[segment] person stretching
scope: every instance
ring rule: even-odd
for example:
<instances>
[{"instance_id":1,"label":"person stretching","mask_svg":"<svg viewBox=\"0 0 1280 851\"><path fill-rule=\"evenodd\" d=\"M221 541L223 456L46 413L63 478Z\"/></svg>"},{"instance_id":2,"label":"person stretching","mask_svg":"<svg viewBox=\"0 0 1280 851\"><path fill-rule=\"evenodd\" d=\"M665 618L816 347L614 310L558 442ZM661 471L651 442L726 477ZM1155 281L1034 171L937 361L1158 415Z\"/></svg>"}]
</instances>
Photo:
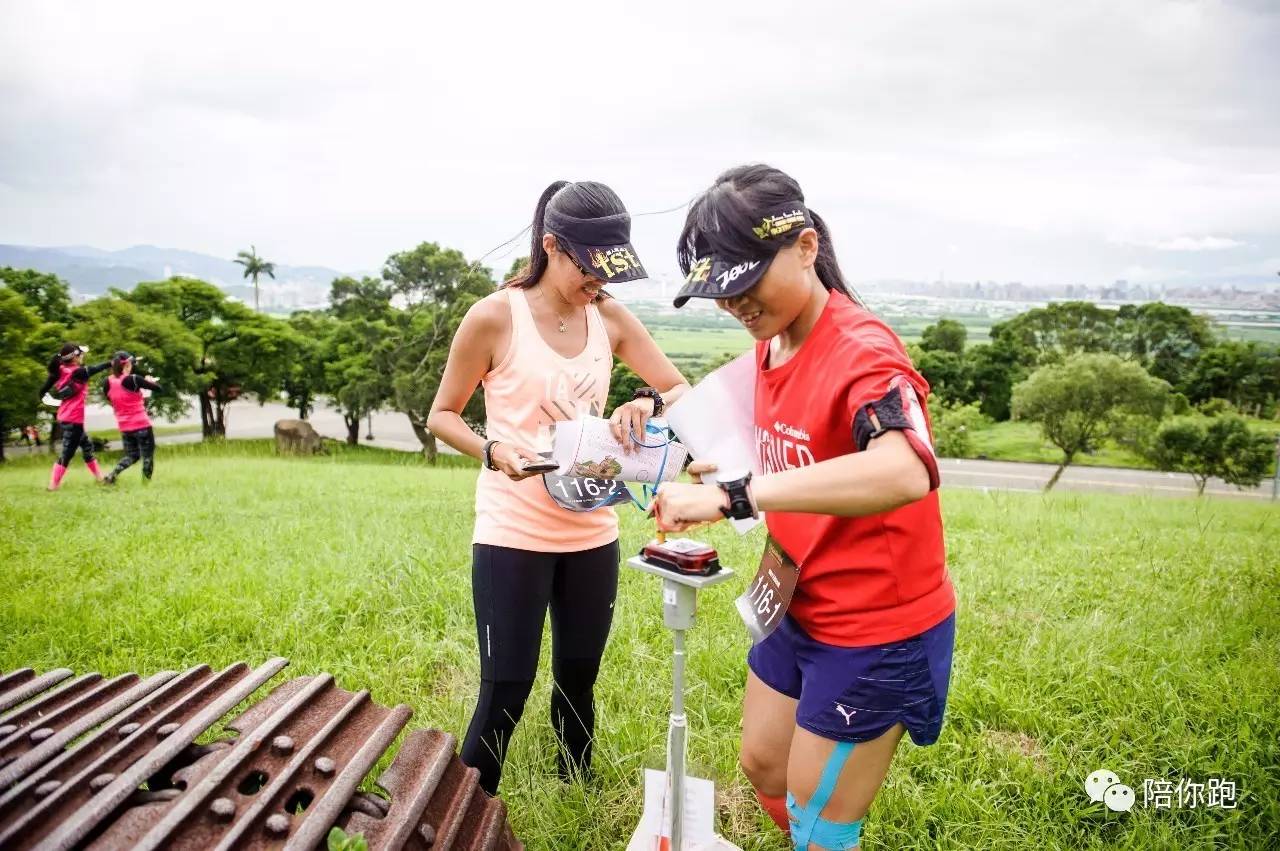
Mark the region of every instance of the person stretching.
<instances>
[{"instance_id":1,"label":"person stretching","mask_svg":"<svg viewBox=\"0 0 1280 851\"><path fill-rule=\"evenodd\" d=\"M52 389L52 395L60 401L57 418L62 427L61 452L53 467L48 488L52 492L58 489L77 448L81 450L87 468L100 483L104 479L94 453L93 444L84 427L85 412L84 407L88 381L94 375L107 369L110 365L109 361L87 367L83 365L83 356L89 349L78 344L66 343L48 364L48 377L39 395L43 396Z\"/></svg>"},{"instance_id":2,"label":"person stretching","mask_svg":"<svg viewBox=\"0 0 1280 851\"><path fill-rule=\"evenodd\" d=\"M117 351L110 361L112 374L103 383L103 391L112 406L121 435L125 453L116 466L104 479L105 484L114 485L121 473L138 461L142 460L142 473L145 482L151 480L154 467L155 437L153 429L145 408L145 398L142 391L162 392L162 388L148 378L133 374L135 359L128 351Z\"/></svg>"}]
</instances>

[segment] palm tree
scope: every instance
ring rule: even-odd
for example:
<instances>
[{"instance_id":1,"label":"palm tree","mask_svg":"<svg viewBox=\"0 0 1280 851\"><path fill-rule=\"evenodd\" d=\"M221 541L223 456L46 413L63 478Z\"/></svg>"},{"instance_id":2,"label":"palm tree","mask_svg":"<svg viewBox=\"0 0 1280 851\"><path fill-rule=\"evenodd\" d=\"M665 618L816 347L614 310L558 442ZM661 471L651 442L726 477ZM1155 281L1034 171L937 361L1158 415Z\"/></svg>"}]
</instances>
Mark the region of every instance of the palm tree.
<instances>
[{"instance_id":1,"label":"palm tree","mask_svg":"<svg viewBox=\"0 0 1280 851\"><path fill-rule=\"evenodd\" d=\"M256 247L252 245L250 252L240 251L234 262L244 266L243 278L252 278L255 296L255 312L259 311L259 287L258 282L260 274L266 274L274 280L274 263L268 262L256 254Z\"/></svg>"}]
</instances>

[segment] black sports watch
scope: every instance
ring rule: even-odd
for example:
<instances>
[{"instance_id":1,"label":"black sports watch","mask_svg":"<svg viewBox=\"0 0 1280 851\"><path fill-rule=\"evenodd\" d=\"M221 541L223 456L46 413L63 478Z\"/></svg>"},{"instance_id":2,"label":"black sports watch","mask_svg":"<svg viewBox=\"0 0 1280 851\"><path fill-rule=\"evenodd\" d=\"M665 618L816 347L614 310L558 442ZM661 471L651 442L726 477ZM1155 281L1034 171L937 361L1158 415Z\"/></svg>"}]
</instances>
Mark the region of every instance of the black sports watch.
<instances>
[{"instance_id":1,"label":"black sports watch","mask_svg":"<svg viewBox=\"0 0 1280 851\"><path fill-rule=\"evenodd\" d=\"M663 400L659 391L652 387L641 387L636 390L633 396L633 400L637 400L643 398L653 399L654 405L653 417L658 417L662 416L665 406Z\"/></svg>"},{"instance_id":2,"label":"black sports watch","mask_svg":"<svg viewBox=\"0 0 1280 851\"><path fill-rule=\"evenodd\" d=\"M750 493L749 485L752 477L750 471L741 478L730 481L719 481L718 486L729 496L729 506L720 509L726 518L741 520L759 517Z\"/></svg>"},{"instance_id":3,"label":"black sports watch","mask_svg":"<svg viewBox=\"0 0 1280 851\"><path fill-rule=\"evenodd\" d=\"M492 448L500 441L492 439L486 441L483 447L482 456L483 465L487 469L496 472L498 468L494 465L492 458Z\"/></svg>"}]
</instances>

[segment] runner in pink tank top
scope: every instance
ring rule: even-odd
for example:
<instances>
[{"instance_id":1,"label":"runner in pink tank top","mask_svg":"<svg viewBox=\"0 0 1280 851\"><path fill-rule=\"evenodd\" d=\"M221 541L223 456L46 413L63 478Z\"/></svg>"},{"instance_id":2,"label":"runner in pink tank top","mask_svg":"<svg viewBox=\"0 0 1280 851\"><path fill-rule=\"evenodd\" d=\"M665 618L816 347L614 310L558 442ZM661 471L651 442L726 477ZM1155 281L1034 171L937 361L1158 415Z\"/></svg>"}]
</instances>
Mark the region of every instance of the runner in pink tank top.
<instances>
[{"instance_id":1,"label":"runner in pink tank top","mask_svg":"<svg viewBox=\"0 0 1280 851\"><path fill-rule=\"evenodd\" d=\"M48 364L48 377L39 394L43 396L49 392L60 401L57 417L62 433L60 454L52 469L48 489L53 492L59 488L68 466L77 449L81 451L87 468L100 483L103 479L94 451L92 441L84 427L84 406L89 377L110 367L109 361L87 367L83 365L83 356L89 349L76 344L66 342Z\"/></svg>"},{"instance_id":2,"label":"runner in pink tank top","mask_svg":"<svg viewBox=\"0 0 1280 851\"><path fill-rule=\"evenodd\" d=\"M111 361L112 375L103 382L103 391L113 408L124 447L124 455L113 470L104 479L104 483L114 485L120 473L138 461L142 460L142 473L145 481L151 481L154 467L155 438L151 422L146 412L143 391L162 392L162 388L147 378L132 373L137 360L127 351L117 351Z\"/></svg>"},{"instance_id":3,"label":"runner in pink tank top","mask_svg":"<svg viewBox=\"0 0 1280 851\"><path fill-rule=\"evenodd\" d=\"M479 769L483 788L496 794L508 742L521 715L536 674L543 624L550 608L553 637L552 721L558 738L560 775L567 780L589 769L594 722L593 690L611 625L619 559L617 519L611 507L573 511L556 502L542 476L525 468L550 450L555 423L606 413L615 354L649 384L612 413L615 435L644 434L645 421L688 389L686 382L635 317L601 288L646 277L630 241L630 218L617 195L604 184L556 182L542 194L533 221L530 263L522 273L470 308L456 335L427 427L446 444L483 462L477 485L472 578L481 666L481 690L461 754L464 762ZM487 416L485 441L467 426L459 413L482 384Z\"/></svg>"}]
</instances>

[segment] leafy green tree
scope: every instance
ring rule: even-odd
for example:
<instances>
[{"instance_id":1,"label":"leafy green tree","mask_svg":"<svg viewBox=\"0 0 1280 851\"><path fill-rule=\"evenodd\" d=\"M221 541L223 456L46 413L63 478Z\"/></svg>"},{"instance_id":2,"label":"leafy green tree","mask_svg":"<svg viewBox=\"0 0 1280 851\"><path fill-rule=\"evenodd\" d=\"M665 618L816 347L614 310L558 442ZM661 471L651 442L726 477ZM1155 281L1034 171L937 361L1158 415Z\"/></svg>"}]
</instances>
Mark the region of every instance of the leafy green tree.
<instances>
[{"instance_id":1,"label":"leafy green tree","mask_svg":"<svg viewBox=\"0 0 1280 851\"><path fill-rule=\"evenodd\" d=\"M1198 493L1202 495L1209 479L1215 477L1238 487L1257 486L1270 470L1273 454L1272 439L1260 431L1251 430L1244 418L1234 414L1223 414L1214 417L1196 416L1179 417L1168 420L1160 426L1147 454L1149 459L1161 470L1189 473L1197 483Z\"/></svg>"},{"instance_id":2,"label":"leafy green tree","mask_svg":"<svg viewBox=\"0 0 1280 851\"><path fill-rule=\"evenodd\" d=\"M1203 351L1190 369L1181 389L1193 403L1203 403L1214 398L1226 399L1238 410L1260 414L1263 409L1274 405L1280 390L1280 350L1255 342L1223 341Z\"/></svg>"},{"instance_id":3,"label":"leafy green tree","mask_svg":"<svg viewBox=\"0 0 1280 851\"><path fill-rule=\"evenodd\" d=\"M433 242L424 242L411 250L391 255L384 266L383 277L390 282L393 293L404 298L407 305L413 307L425 303L449 306L476 300L493 291L494 282L488 269L474 263L469 263L461 252L455 249L446 249Z\"/></svg>"},{"instance_id":4,"label":"leafy green tree","mask_svg":"<svg viewBox=\"0 0 1280 851\"><path fill-rule=\"evenodd\" d=\"M438 390L451 341L465 313L476 301L493 292L495 284L488 269L476 263L468 263L459 251L424 242L412 250L395 254L388 258L383 270L383 278L390 282L393 295L403 298L408 308L393 319L394 334L381 349L380 358L383 368L391 374L392 396L395 409L405 413L431 464L438 457L438 443L426 426L431 405ZM463 419L476 428L483 422L482 398L477 391L463 411Z\"/></svg>"},{"instance_id":5,"label":"leafy green tree","mask_svg":"<svg viewBox=\"0 0 1280 851\"><path fill-rule=\"evenodd\" d=\"M1130 416L1159 417L1165 409L1170 391L1167 382L1152 376L1137 364L1110 354L1074 354L1061 363L1043 366L1014 388L1012 406L1015 417L1038 422L1045 437L1063 452L1063 459L1046 486L1046 491L1051 489L1079 453L1091 451L1101 442L1121 432Z\"/></svg>"},{"instance_id":6,"label":"leafy green tree","mask_svg":"<svg viewBox=\"0 0 1280 851\"><path fill-rule=\"evenodd\" d=\"M237 257L233 262L243 266L244 270L242 277L252 279L254 290L254 311L259 312L259 277L263 274L275 280L274 264L256 255L256 246L251 245L250 251L239 251Z\"/></svg>"},{"instance_id":7,"label":"leafy green tree","mask_svg":"<svg viewBox=\"0 0 1280 851\"><path fill-rule=\"evenodd\" d=\"M990 421L982 412L977 403L961 404L948 403L931 395L928 401L935 450L938 456L953 458L973 458L973 435L988 425Z\"/></svg>"},{"instance_id":8,"label":"leafy green tree","mask_svg":"<svg viewBox=\"0 0 1280 851\"><path fill-rule=\"evenodd\" d=\"M503 277L502 281L509 281L522 274L529 265L530 261L530 256L522 256L514 259L508 271Z\"/></svg>"},{"instance_id":9,"label":"leafy green tree","mask_svg":"<svg viewBox=\"0 0 1280 851\"><path fill-rule=\"evenodd\" d=\"M334 280L331 285L329 300L331 313L340 319L345 320L359 317L370 320L386 319L392 310L391 303L393 292L391 286L383 280L366 276L358 280L345 276Z\"/></svg>"},{"instance_id":10,"label":"leafy green tree","mask_svg":"<svg viewBox=\"0 0 1280 851\"><path fill-rule=\"evenodd\" d=\"M200 342L196 335L171 315L146 309L118 295L108 295L83 304L75 309L76 320L70 336L107 358L114 351L123 349L138 357L140 374L154 377L165 390L150 397L146 402L147 411L173 419L187 412L190 403L181 394L198 392L199 378L196 372ZM100 394L96 384L92 392Z\"/></svg>"},{"instance_id":11,"label":"leafy green tree","mask_svg":"<svg viewBox=\"0 0 1280 851\"><path fill-rule=\"evenodd\" d=\"M438 441L427 427L427 420L442 377L451 341L469 304L450 306L426 304L398 315L395 335L381 349L382 362L392 378L392 395L394 407L406 415L414 433L421 443L428 462L434 464L438 457ZM477 390L461 412L463 420L474 429L481 431L485 420L482 391Z\"/></svg>"},{"instance_id":12,"label":"leafy green tree","mask_svg":"<svg viewBox=\"0 0 1280 851\"><path fill-rule=\"evenodd\" d=\"M997 422L1010 419L1013 386L1028 375L1028 364L1035 362L1024 359L1017 347L1004 340L996 340L989 344L981 344L970 347L964 352L965 375L967 386L963 394L957 396L959 401L978 403L983 414Z\"/></svg>"},{"instance_id":13,"label":"leafy green tree","mask_svg":"<svg viewBox=\"0 0 1280 851\"><path fill-rule=\"evenodd\" d=\"M21 296L28 307L32 309L42 321L66 326L72 322L70 291L68 285L55 275L28 269L16 269L4 266L0 271L0 282Z\"/></svg>"},{"instance_id":14,"label":"leafy green tree","mask_svg":"<svg viewBox=\"0 0 1280 851\"><path fill-rule=\"evenodd\" d=\"M992 327L990 335L993 340L1017 352L1020 360L1035 365L1059 361L1075 353L1090 352L1112 352L1116 349L1117 327L1117 313L1089 302L1074 301L1055 303L1027 311Z\"/></svg>"},{"instance_id":15,"label":"leafy green tree","mask_svg":"<svg viewBox=\"0 0 1280 851\"><path fill-rule=\"evenodd\" d=\"M390 336L391 330L384 321L356 318L334 324L321 350L321 359L324 365L325 390L342 413L347 430L347 444L357 445L359 440L359 427L362 419L388 402L392 394L390 373L383 368L377 350L380 344Z\"/></svg>"},{"instance_id":16,"label":"leafy green tree","mask_svg":"<svg viewBox=\"0 0 1280 851\"><path fill-rule=\"evenodd\" d=\"M1212 346L1216 342L1208 318L1193 313L1185 307L1153 302L1140 305L1123 305L1117 313L1116 353L1136 360L1152 374L1176 386L1182 382L1202 351Z\"/></svg>"},{"instance_id":17,"label":"leafy green tree","mask_svg":"<svg viewBox=\"0 0 1280 851\"><path fill-rule=\"evenodd\" d=\"M334 318L324 311L296 311L286 322L294 333L296 350L285 374L282 387L288 406L297 410L300 419L307 419L314 408L316 399L328 392L325 371L324 350L338 323Z\"/></svg>"},{"instance_id":18,"label":"leafy green tree","mask_svg":"<svg viewBox=\"0 0 1280 851\"><path fill-rule=\"evenodd\" d=\"M938 352L950 352L958 355L964 353L967 337L967 329L963 324L957 321L944 318L924 329L920 345L921 349Z\"/></svg>"},{"instance_id":19,"label":"leafy green tree","mask_svg":"<svg viewBox=\"0 0 1280 851\"><path fill-rule=\"evenodd\" d=\"M6 286L0 286L0 462L5 461L4 446L10 430L36 424L39 414L38 389L47 374L37 355L37 336L42 324L39 315L26 304L22 294Z\"/></svg>"},{"instance_id":20,"label":"leafy green tree","mask_svg":"<svg viewBox=\"0 0 1280 851\"><path fill-rule=\"evenodd\" d=\"M123 298L144 308L174 317L199 340L196 388L201 410L202 430L205 439L226 437L226 406L243 395L252 394L262 400L274 398L282 386L290 364L297 355L295 335L286 323L256 313L227 297L220 288L198 279L178 277L165 281L140 283Z\"/></svg>"},{"instance_id":21,"label":"leafy green tree","mask_svg":"<svg viewBox=\"0 0 1280 851\"><path fill-rule=\"evenodd\" d=\"M969 363L964 354L947 349L926 349L921 346L911 345L908 349L914 365L929 384L932 396L949 403L963 404L972 400L970 386Z\"/></svg>"}]
</instances>

